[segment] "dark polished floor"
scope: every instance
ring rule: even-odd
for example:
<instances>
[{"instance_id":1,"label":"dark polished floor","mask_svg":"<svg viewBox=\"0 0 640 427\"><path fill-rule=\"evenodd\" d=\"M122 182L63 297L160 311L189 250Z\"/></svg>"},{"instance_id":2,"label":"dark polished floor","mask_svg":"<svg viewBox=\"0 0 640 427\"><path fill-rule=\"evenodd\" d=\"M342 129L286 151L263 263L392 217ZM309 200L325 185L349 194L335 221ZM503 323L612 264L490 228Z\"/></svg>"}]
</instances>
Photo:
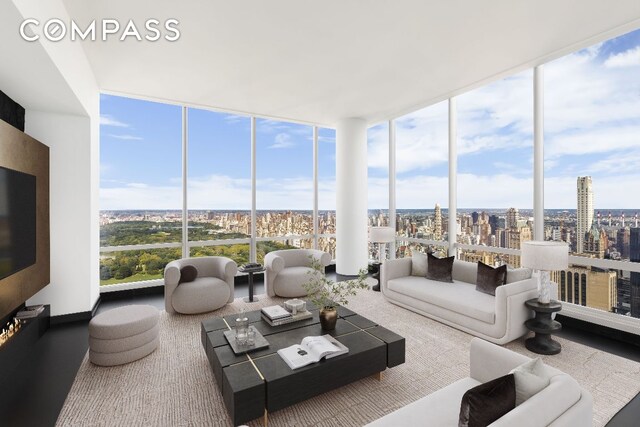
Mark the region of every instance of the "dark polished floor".
<instances>
[{"instance_id":1,"label":"dark polished floor","mask_svg":"<svg viewBox=\"0 0 640 427\"><path fill-rule=\"evenodd\" d=\"M24 359L16 370L8 375L0 386L0 427L28 427L53 426L68 394L80 364L88 348L87 322L75 322L53 326L38 342L30 356ZM640 362L640 352L637 347L597 336L581 330L565 328L558 334L562 337L630 359ZM132 304L148 304L164 310L164 300L162 294L147 294L112 300L103 300L98 309L98 313L123 305ZM612 419L608 426L613 427L637 426L640 418L640 394ZM248 286L243 284L235 286L235 297L248 295ZM264 294L262 283L256 283L255 294Z\"/></svg>"}]
</instances>

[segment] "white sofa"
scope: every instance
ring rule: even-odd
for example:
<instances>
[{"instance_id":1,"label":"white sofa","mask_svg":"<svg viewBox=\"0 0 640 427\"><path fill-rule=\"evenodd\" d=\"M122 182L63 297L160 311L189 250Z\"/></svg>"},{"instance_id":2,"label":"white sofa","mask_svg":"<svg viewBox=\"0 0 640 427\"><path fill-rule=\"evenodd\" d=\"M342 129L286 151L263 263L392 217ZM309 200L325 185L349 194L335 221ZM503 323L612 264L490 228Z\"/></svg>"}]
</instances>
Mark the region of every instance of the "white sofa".
<instances>
[{"instance_id":1,"label":"white sofa","mask_svg":"<svg viewBox=\"0 0 640 427\"><path fill-rule=\"evenodd\" d=\"M412 276L412 258L404 258L385 261L381 270L381 289L385 298L390 302L466 332L497 344L504 344L525 335L528 331L523 323L534 315L524 304L525 300L538 297L537 280L531 277L531 269L511 269L507 274L507 284L496 288L495 296L480 292L475 289L477 270L477 264L458 260L454 261L452 273L453 284L430 280L422 276ZM551 297L557 299L557 285L552 282Z\"/></svg>"},{"instance_id":2,"label":"white sofa","mask_svg":"<svg viewBox=\"0 0 640 427\"><path fill-rule=\"evenodd\" d=\"M332 258L330 254L319 250L307 249L289 249L270 252L264 256L265 267L265 290L269 297L278 296L288 298L293 298L306 296L307 292L302 285L310 280L314 271L311 267L311 257L315 258L322 266L324 274L324 267L330 264Z\"/></svg>"},{"instance_id":3,"label":"white sofa","mask_svg":"<svg viewBox=\"0 0 640 427\"><path fill-rule=\"evenodd\" d=\"M508 374L511 370L532 359L474 337L471 343L470 354L470 376L462 379L416 401L371 423L366 427L429 426L458 426L460 408L463 395L470 388ZM548 386L491 424L492 427L536 427L547 426L560 427L591 426L593 417L593 400L591 394L585 390L570 376L554 368L546 366L552 376Z\"/></svg>"}]
</instances>

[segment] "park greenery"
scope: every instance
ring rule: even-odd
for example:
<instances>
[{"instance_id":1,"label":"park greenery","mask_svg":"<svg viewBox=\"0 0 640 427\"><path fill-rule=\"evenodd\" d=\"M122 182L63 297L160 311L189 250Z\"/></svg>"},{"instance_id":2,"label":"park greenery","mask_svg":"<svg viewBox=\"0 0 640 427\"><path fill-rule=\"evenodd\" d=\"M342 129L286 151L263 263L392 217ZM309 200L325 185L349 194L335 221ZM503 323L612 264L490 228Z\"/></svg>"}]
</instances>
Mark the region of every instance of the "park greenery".
<instances>
[{"instance_id":1,"label":"park greenery","mask_svg":"<svg viewBox=\"0 0 640 427\"><path fill-rule=\"evenodd\" d=\"M181 248L162 248L158 249L131 250L101 253L100 262L100 284L107 285L163 278L164 267L171 261L182 257ZM180 223L172 222L159 223L150 221L122 221L101 226L100 238L101 246L117 246L168 243L179 243L182 239L182 231ZM191 247L190 257L213 256L223 256L233 259L239 266L249 262L250 254L249 244L232 244L224 245ZM238 233L230 233L213 224L189 222L189 241L200 241L245 238L250 236ZM257 261L262 263L265 254L274 250L292 248L280 242L266 241L257 243Z\"/></svg>"}]
</instances>

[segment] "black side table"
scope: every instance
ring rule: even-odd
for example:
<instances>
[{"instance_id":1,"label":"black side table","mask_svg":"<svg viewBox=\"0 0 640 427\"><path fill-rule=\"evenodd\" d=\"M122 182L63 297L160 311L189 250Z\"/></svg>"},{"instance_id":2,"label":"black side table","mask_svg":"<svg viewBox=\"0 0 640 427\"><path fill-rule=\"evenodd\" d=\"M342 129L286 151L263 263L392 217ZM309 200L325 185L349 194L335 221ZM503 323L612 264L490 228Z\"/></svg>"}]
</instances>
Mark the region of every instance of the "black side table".
<instances>
[{"instance_id":1,"label":"black side table","mask_svg":"<svg viewBox=\"0 0 640 427\"><path fill-rule=\"evenodd\" d=\"M535 317L526 321L525 326L531 331L535 333L535 336L526 340L525 343L526 348L535 353L546 355L552 355L560 353L561 349L561 344L551 338L551 334L562 329L560 322L556 321L551 318L552 313L562 310L562 304L558 301L552 301L548 304L539 303L537 299L526 300L525 305L535 311Z\"/></svg>"},{"instance_id":2,"label":"black side table","mask_svg":"<svg viewBox=\"0 0 640 427\"><path fill-rule=\"evenodd\" d=\"M253 275L256 273L262 272L266 270L264 266L259 266L261 267L257 267L246 269L242 267L239 268L238 271L248 274L249 294L248 296L243 298L243 302L257 302L258 298L254 296L254 286Z\"/></svg>"},{"instance_id":3,"label":"black side table","mask_svg":"<svg viewBox=\"0 0 640 427\"><path fill-rule=\"evenodd\" d=\"M377 280L378 283L370 288L374 291L380 292L380 276L381 270L380 272L381 266L382 265L380 262L376 262L371 264L376 270L372 275L371 277Z\"/></svg>"}]
</instances>

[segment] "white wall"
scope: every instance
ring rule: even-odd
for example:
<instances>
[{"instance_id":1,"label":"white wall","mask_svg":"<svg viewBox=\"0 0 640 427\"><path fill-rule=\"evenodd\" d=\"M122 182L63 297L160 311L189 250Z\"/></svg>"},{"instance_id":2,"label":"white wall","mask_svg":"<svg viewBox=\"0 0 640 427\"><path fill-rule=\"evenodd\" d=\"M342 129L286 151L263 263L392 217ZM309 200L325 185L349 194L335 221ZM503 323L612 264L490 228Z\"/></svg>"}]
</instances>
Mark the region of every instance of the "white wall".
<instances>
[{"instance_id":1,"label":"white wall","mask_svg":"<svg viewBox=\"0 0 640 427\"><path fill-rule=\"evenodd\" d=\"M96 153L97 138L92 138L92 123L88 117L77 116L35 111L27 111L25 122L25 132L50 147L50 213L51 235L51 283L29 300L28 304L51 304L52 316L89 311L99 296L98 268L98 215L95 204L97 193L97 180L91 178L98 169Z\"/></svg>"}]
</instances>

